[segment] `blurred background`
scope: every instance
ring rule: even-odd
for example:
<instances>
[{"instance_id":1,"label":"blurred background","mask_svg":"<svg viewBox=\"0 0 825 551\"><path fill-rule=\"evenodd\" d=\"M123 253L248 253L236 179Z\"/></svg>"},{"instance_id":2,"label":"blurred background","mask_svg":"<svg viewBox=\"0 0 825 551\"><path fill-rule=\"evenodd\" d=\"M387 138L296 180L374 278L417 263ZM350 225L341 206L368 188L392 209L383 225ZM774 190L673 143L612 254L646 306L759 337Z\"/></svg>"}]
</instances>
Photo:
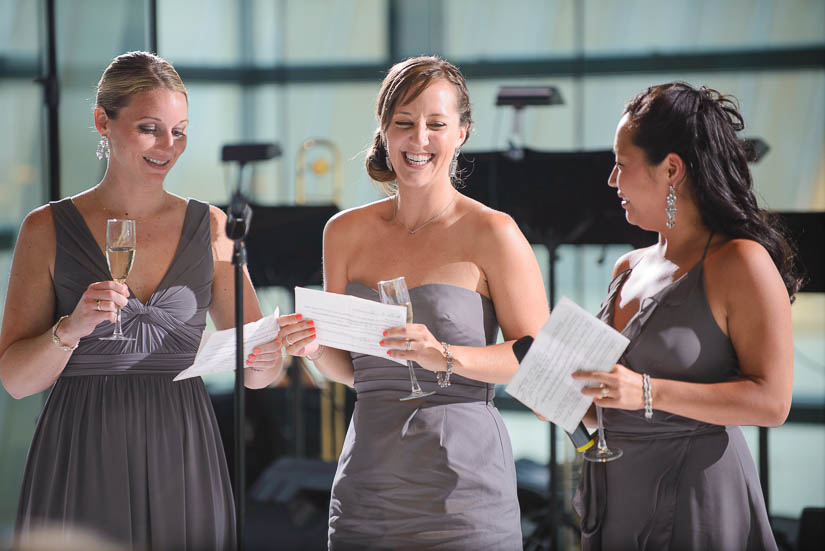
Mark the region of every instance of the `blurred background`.
<instances>
[{"instance_id":1,"label":"blurred background","mask_svg":"<svg viewBox=\"0 0 825 551\"><path fill-rule=\"evenodd\" d=\"M470 175L465 192L501 208L521 201L534 209L519 221L535 249L554 299L564 294L594 313L604 297L615 259L631 247L620 239L576 239L553 227L554 216L603 196L607 175L600 172L624 102L646 86L677 79L737 96L746 125L743 137L760 139L768 148L752 168L757 193L764 208L785 213L801 242L821 235L825 198L825 0L267 0L0 0L0 301L4 296L17 230L27 212L45 202L77 193L99 182L105 166L94 157L98 137L91 122L95 84L112 57L129 50L155 50L176 66L189 91L188 148L165 183L173 193L225 205L237 176L235 167L220 162L220 148L225 143L263 141L278 143L282 156L253 166L248 192L257 209L258 248L250 247L250 267L265 310L292 311L291 285L319 285L321 227L330 213L378 199L383 195L364 173L364 151L375 127L374 102L380 82L391 63L412 55L439 54L459 66L467 76L475 125L460 162ZM277 387L248 393L249 538L280 538L280 548L325 548L328 484L354 397L351 391L325 383L310 367L295 364ZM767 490L769 509L782 548L794 549L803 508L825 507L825 302L820 273L809 274L813 284L794 303L795 373L794 404L786 425L767 431L744 427ZM581 461L562 431L554 432L502 392L496 400L510 432L517 463L527 549L576 549L578 538L570 502ZM16 401L0 390L0 548L11 538L25 457L45 394ZM544 106L495 105L499 90L506 86L554 87L562 103ZM207 379L228 451L232 449L232 375ZM305 229L298 249L277 249L291 220ZM803 252L810 272L822 264L822 240ZM551 177L556 162L573 178L560 184ZM494 187L485 179L492 169L498 176Z\"/></svg>"}]
</instances>

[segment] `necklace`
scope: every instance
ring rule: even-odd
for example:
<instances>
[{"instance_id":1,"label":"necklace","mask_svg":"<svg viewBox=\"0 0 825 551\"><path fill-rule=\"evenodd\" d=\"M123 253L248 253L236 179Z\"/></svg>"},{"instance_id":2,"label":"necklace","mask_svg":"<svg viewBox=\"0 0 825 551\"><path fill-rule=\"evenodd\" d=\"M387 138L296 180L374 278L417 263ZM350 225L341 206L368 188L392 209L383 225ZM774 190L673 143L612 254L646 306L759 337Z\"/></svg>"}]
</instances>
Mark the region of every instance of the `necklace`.
<instances>
[{"instance_id":1,"label":"necklace","mask_svg":"<svg viewBox=\"0 0 825 551\"><path fill-rule=\"evenodd\" d=\"M418 226L412 229L409 228L397 219L398 207L398 195L396 195L395 208L393 219L395 222L407 231L409 235L414 235L421 230L445 214L446 212L453 204L457 199L459 194L456 192L450 202L441 211Z\"/></svg>"},{"instance_id":2,"label":"necklace","mask_svg":"<svg viewBox=\"0 0 825 551\"><path fill-rule=\"evenodd\" d=\"M159 208L154 213L137 218L133 216L131 218L128 212L124 212L122 216L115 215L104 205L99 196L99 188L95 188L94 192L96 201L100 206L106 215L107 219L117 218L118 219L124 219L128 218L133 219L136 221L144 221L148 219L156 217L160 211L164 209L167 203L168 195L164 194L163 200Z\"/></svg>"}]
</instances>

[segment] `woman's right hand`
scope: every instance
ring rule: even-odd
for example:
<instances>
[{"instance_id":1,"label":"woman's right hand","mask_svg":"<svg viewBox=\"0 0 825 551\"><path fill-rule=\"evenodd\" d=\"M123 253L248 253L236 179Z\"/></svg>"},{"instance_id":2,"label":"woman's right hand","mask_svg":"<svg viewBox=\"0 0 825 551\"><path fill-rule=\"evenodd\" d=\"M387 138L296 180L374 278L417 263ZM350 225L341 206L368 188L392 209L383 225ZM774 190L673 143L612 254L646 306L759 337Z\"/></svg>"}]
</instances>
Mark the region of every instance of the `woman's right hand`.
<instances>
[{"instance_id":1,"label":"woman's right hand","mask_svg":"<svg viewBox=\"0 0 825 551\"><path fill-rule=\"evenodd\" d=\"M128 301L129 293L128 286L114 281L102 281L90 284L81 297L70 316L61 323L59 329L59 338L64 344L73 345L93 331L96 326L105 321L114 323L116 318L116 309L125 307Z\"/></svg>"},{"instance_id":2,"label":"woman's right hand","mask_svg":"<svg viewBox=\"0 0 825 551\"><path fill-rule=\"evenodd\" d=\"M279 332L277 337L282 342L287 353L293 356L315 356L320 346L316 341L316 333L313 320L304 319L301 314L295 313L278 317Z\"/></svg>"}]
</instances>

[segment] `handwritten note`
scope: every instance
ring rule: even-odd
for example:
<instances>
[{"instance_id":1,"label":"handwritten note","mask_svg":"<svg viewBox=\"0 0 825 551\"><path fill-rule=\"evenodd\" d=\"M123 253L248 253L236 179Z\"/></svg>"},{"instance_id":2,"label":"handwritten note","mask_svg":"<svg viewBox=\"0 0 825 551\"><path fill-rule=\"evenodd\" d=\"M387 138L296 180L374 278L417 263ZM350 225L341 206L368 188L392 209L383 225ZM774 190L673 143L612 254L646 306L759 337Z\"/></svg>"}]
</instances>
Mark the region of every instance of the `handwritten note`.
<instances>
[{"instance_id":1,"label":"handwritten note","mask_svg":"<svg viewBox=\"0 0 825 551\"><path fill-rule=\"evenodd\" d=\"M234 371L236 363L236 339L235 328L218 331L204 331L201 340L193 365L180 372L172 381L177 381L193 377L211 374L226 371ZM244 357L248 356L256 346L272 341L277 336L279 329L277 321L280 309L276 308L273 314L244 325Z\"/></svg>"},{"instance_id":2,"label":"handwritten note","mask_svg":"<svg viewBox=\"0 0 825 551\"><path fill-rule=\"evenodd\" d=\"M568 299L561 298L537 336L515 375L505 389L510 394L526 405L560 426L567 432L573 432L592 402L592 398L582 395L580 391L586 382L572 379L571 374L578 370L592 370L609 371L623 353L629 342L627 338Z\"/></svg>"},{"instance_id":3,"label":"handwritten note","mask_svg":"<svg viewBox=\"0 0 825 551\"><path fill-rule=\"evenodd\" d=\"M315 321L317 342L325 346L377 356L405 365L405 361L387 356L387 349L378 344L387 328L406 325L406 310L405 306L388 305L357 297L296 287L295 292L295 310L306 318Z\"/></svg>"}]
</instances>

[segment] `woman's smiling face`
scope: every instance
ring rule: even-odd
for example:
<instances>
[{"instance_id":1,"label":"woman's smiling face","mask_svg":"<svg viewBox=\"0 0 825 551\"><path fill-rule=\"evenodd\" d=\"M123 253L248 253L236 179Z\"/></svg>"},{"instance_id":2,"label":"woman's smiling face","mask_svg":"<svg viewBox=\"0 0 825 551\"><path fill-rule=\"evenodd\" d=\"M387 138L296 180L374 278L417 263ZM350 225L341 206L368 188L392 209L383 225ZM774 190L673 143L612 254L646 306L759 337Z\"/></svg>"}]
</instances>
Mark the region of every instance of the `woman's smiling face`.
<instances>
[{"instance_id":1,"label":"woman's smiling face","mask_svg":"<svg viewBox=\"0 0 825 551\"><path fill-rule=\"evenodd\" d=\"M449 180L449 168L456 150L464 143L468 127L460 125L460 115L458 111L455 86L447 81L439 79L431 83L413 100L408 103L397 106L386 131L386 138L388 150L394 171L400 183L407 185L425 185L443 178Z\"/></svg>"}]
</instances>

